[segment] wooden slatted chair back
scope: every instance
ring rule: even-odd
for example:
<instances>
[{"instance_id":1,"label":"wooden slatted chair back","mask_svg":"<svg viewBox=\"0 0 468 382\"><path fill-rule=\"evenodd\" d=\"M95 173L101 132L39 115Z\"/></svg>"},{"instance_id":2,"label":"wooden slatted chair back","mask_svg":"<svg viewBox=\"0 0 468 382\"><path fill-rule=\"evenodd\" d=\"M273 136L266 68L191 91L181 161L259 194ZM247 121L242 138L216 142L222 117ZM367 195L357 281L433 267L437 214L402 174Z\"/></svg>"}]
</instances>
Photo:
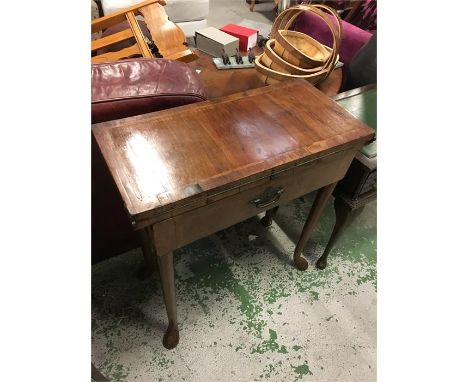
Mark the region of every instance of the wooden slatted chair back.
<instances>
[{"instance_id":1,"label":"wooden slatted chair back","mask_svg":"<svg viewBox=\"0 0 468 382\"><path fill-rule=\"evenodd\" d=\"M147 0L147 1L128 7L106 16L93 20L91 24L91 34L99 32L124 21L128 22L129 28L107 36L96 39L91 42L91 51L96 52L97 50L105 48L120 42L133 38L136 42L129 47L116 51L107 52L93 56L91 60L94 63L109 61L113 61L133 56L139 56L151 58L153 57L136 18L136 16L140 13L139 9L157 3L165 5L165 0Z\"/></svg>"}]
</instances>

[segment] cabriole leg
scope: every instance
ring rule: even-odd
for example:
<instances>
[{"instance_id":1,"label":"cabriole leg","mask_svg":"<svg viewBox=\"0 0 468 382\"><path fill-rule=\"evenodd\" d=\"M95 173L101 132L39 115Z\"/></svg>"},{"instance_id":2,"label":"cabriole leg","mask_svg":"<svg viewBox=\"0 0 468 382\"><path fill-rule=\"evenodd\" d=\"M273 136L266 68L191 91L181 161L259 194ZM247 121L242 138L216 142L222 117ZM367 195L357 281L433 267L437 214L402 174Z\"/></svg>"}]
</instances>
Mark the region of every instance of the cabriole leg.
<instances>
[{"instance_id":1,"label":"cabriole leg","mask_svg":"<svg viewBox=\"0 0 468 382\"><path fill-rule=\"evenodd\" d=\"M179 339L179 332L177 322L176 297L175 288L174 272L173 255L172 251L165 254L157 254L157 259L159 270L161 283L168 319L168 326L163 339L163 344L165 348L172 349L177 346Z\"/></svg>"},{"instance_id":2,"label":"cabriole leg","mask_svg":"<svg viewBox=\"0 0 468 382\"><path fill-rule=\"evenodd\" d=\"M306 259L302 255L303 250L313 231L318 220L322 213L324 208L336 185L336 182L319 189L303 229L299 240L294 253L294 262L297 268L302 271L306 270L308 267L308 263Z\"/></svg>"},{"instance_id":3,"label":"cabriole leg","mask_svg":"<svg viewBox=\"0 0 468 382\"><path fill-rule=\"evenodd\" d=\"M364 206L361 207L355 210L351 210L351 209L344 201L337 197L334 203L336 222L332 233L328 243L321 257L317 260L316 265L317 268L322 270L326 268L328 255L338 239L341 235L346 227L362 212Z\"/></svg>"},{"instance_id":4,"label":"cabriole leg","mask_svg":"<svg viewBox=\"0 0 468 382\"><path fill-rule=\"evenodd\" d=\"M277 211L279 207L277 206L269 210L267 210L265 216L260 220L263 226L267 227L271 226L272 222L272 220Z\"/></svg>"}]
</instances>

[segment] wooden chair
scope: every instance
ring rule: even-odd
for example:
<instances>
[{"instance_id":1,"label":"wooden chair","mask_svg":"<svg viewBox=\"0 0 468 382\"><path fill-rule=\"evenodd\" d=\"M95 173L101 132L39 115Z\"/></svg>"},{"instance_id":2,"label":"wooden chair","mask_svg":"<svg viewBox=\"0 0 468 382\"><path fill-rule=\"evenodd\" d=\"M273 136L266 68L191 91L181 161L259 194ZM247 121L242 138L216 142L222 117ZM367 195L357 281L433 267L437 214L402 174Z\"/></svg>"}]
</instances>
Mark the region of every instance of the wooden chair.
<instances>
[{"instance_id":1,"label":"wooden chair","mask_svg":"<svg viewBox=\"0 0 468 382\"><path fill-rule=\"evenodd\" d=\"M348 0L344 1L321 1L322 4L330 6L334 8L341 15L343 20L348 21L358 12L364 1Z\"/></svg>"},{"instance_id":2,"label":"wooden chair","mask_svg":"<svg viewBox=\"0 0 468 382\"><path fill-rule=\"evenodd\" d=\"M315 4L320 4L329 6L335 9L340 16L344 21L351 21L359 12L365 2L364 0L340 0L338 1L334 0L330 1L316 0L310 0L305 2Z\"/></svg>"},{"instance_id":3,"label":"wooden chair","mask_svg":"<svg viewBox=\"0 0 468 382\"><path fill-rule=\"evenodd\" d=\"M149 30L153 41L157 47L160 55L164 58L189 62L199 58L187 46L185 35L179 26L169 20L164 8L165 0L148 0L130 7L125 8L110 15L93 20L91 24L91 34L95 33L106 29L117 24L127 21L130 27L113 34L93 40L91 44L91 51L95 52L123 41L133 38L137 42L129 47L124 48L120 50L98 54L92 57L91 62L95 63L107 61L113 61L128 57L139 56L152 58L153 55L147 43L135 16L142 15Z\"/></svg>"},{"instance_id":4,"label":"wooden chair","mask_svg":"<svg viewBox=\"0 0 468 382\"><path fill-rule=\"evenodd\" d=\"M320 0L311 0L307 1L291 1L290 4L291 6L296 4L304 3L302 2L313 4L320 4L329 6L335 9L343 20L349 22L359 15L359 12L365 2L364 0L346 0L338 1L334 0L330 1ZM279 13L285 9L278 9L280 0L274 0L275 4L275 8L277 11ZM250 0L250 11L253 12L255 6L256 0Z\"/></svg>"}]
</instances>

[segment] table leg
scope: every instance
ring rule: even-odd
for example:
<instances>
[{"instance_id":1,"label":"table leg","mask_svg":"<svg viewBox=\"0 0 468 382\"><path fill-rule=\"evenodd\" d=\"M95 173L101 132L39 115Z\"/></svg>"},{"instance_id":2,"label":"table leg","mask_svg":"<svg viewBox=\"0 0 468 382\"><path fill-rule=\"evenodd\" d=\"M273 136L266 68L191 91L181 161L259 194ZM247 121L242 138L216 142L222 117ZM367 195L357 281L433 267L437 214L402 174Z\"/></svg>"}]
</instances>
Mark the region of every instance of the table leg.
<instances>
[{"instance_id":1,"label":"table leg","mask_svg":"<svg viewBox=\"0 0 468 382\"><path fill-rule=\"evenodd\" d=\"M91 362L91 379L97 382L109 382L109 381Z\"/></svg>"},{"instance_id":2,"label":"table leg","mask_svg":"<svg viewBox=\"0 0 468 382\"><path fill-rule=\"evenodd\" d=\"M168 219L155 224L151 228L147 227L152 239L152 243L156 256L159 273L165 306L168 319L168 325L163 338L163 344L165 348L172 349L177 346L179 339L179 331L177 321L176 294L174 272L174 267L173 250L177 248L175 240L175 230L174 221Z\"/></svg>"},{"instance_id":3,"label":"table leg","mask_svg":"<svg viewBox=\"0 0 468 382\"><path fill-rule=\"evenodd\" d=\"M156 261L151 238L150 233L147 229L142 229L138 231L140 238L141 243L142 241L142 250L144 259L143 263L138 271L138 277L140 280L144 280L150 277L154 272L156 268Z\"/></svg>"},{"instance_id":4,"label":"table leg","mask_svg":"<svg viewBox=\"0 0 468 382\"><path fill-rule=\"evenodd\" d=\"M294 262L297 268L302 271L306 270L308 267L308 263L306 259L302 255L303 250L312 233L313 230L324 208L336 185L336 182L319 189L303 229L299 240L294 253Z\"/></svg>"},{"instance_id":5,"label":"table leg","mask_svg":"<svg viewBox=\"0 0 468 382\"><path fill-rule=\"evenodd\" d=\"M279 207L277 206L269 210L267 210L265 216L260 220L263 226L267 227L271 226L272 222L272 219L276 213Z\"/></svg>"},{"instance_id":6,"label":"table leg","mask_svg":"<svg viewBox=\"0 0 468 382\"><path fill-rule=\"evenodd\" d=\"M364 206L361 207L353 211L340 197L335 197L334 207L335 211L336 221L334 228L328 243L321 257L317 260L316 265L317 268L322 270L326 268L327 264L327 259L330 252L336 242L341 235L344 230L363 210Z\"/></svg>"},{"instance_id":7,"label":"table leg","mask_svg":"<svg viewBox=\"0 0 468 382\"><path fill-rule=\"evenodd\" d=\"M165 254L157 254L157 258L163 294L168 320L168 326L163 339L163 344L168 350L176 347L179 341L179 333L177 321L176 300L173 257L173 253L172 251Z\"/></svg>"}]
</instances>

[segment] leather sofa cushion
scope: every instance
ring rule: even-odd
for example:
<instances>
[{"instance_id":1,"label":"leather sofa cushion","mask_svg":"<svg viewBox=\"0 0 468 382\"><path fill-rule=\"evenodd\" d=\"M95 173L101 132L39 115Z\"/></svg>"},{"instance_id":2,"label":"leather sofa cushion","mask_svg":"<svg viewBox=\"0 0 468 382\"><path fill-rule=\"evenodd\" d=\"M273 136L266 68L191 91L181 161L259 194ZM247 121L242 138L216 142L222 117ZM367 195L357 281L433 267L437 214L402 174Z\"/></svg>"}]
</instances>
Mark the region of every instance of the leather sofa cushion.
<instances>
[{"instance_id":1,"label":"leather sofa cushion","mask_svg":"<svg viewBox=\"0 0 468 382\"><path fill-rule=\"evenodd\" d=\"M152 112L205 100L203 86L197 74L185 63L165 59L149 58L135 58L118 61L92 64L92 123L97 123Z\"/></svg>"},{"instance_id":2,"label":"leather sofa cushion","mask_svg":"<svg viewBox=\"0 0 468 382\"><path fill-rule=\"evenodd\" d=\"M102 63L92 65L92 122L94 123L132 116L205 100L202 85L196 73L185 64L181 62L162 59L139 58ZM137 235L131 225L117 188L110 173L94 138L92 144L92 262L95 263L141 245Z\"/></svg>"}]
</instances>

